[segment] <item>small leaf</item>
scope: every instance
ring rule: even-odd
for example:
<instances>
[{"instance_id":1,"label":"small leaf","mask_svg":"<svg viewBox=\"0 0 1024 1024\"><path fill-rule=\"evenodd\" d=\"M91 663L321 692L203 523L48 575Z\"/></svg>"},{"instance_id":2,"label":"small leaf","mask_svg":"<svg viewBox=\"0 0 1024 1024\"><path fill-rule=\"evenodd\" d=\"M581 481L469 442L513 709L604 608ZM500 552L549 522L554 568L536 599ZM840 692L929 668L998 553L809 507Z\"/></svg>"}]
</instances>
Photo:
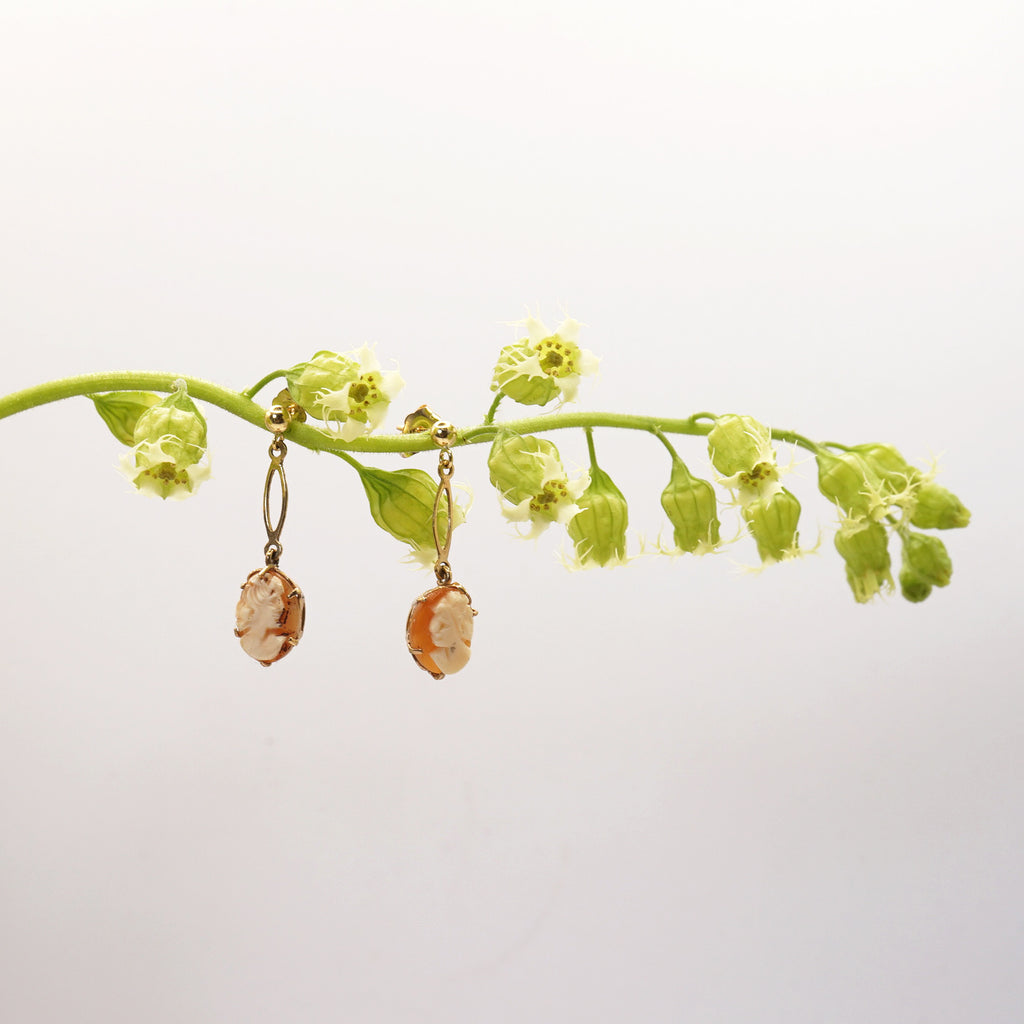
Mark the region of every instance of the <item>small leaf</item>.
<instances>
[{"instance_id":1,"label":"small leaf","mask_svg":"<svg viewBox=\"0 0 1024 1024\"><path fill-rule=\"evenodd\" d=\"M424 553L431 561L436 553L432 524L434 501L439 485L424 470L411 468L389 471L371 467L361 467L360 477L369 502L371 515L378 526L400 541L407 543L416 551ZM447 510L442 502L438 514L439 535L444 536L447 531ZM465 521L464 509L453 502L455 527Z\"/></svg>"},{"instance_id":2,"label":"small leaf","mask_svg":"<svg viewBox=\"0 0 1024 1024\"><path fill-rule=\"evenodd\" d=\"M121 443L130 446L134 445L134 433L136 424L141 415L154 406L161 402L161 396L150 392L124 391L88 396L94 403L96 410L112 433Z\"/></svg>"}]
</instances>

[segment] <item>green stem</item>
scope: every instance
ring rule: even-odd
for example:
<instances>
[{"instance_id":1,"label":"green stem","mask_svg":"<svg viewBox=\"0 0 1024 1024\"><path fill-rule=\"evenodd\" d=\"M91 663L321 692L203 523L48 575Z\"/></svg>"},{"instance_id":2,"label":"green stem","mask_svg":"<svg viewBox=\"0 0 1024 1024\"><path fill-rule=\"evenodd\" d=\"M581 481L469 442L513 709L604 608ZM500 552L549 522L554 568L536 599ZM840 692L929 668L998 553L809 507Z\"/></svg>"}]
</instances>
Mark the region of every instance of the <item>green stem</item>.
<instances>
[{"instance_id":1,"label":"green stem","mask_svg":"<svg viewBox=\"0 0 1024 1024\"><path fill-rule=\"evenodd\" d=\"M48 382L0 398L0 419L56 401L100 392L134 390L172 392L176 380L185 380L190 397L222 409L260 428L264 428L265 407L252 401L243 394L229 390L206 380L176 374L128 371L91 374ZM427 434L368 438L347 442L307 424L293 423L288 430L288 440L311 450L339 453L346 451L392 452L414 452L433 448L432 442Z\"/></svg>"},{"instance_id":2,"label":"green stem","mask_svg":"<svg viewBox=\"0 0 1024 1024\"><path fill-rule=\"evenodd\" d=\"M184 379L191 397L224 410L260 428L264 428L265 408L242 393L232 391L206 380L168 373L117 371L78 376L44 383L0 398L0 419L62 399L110 391L140 390L171 392L176 380ZM500 431L521 434L541 433L555 430L602 427L705 437L714 426L714 415L703 411L686 418L677 419L604 412L563 411L496 423L490 422L459 430L456 446L489 443ZM411 453L434 449L429 434L396 434L364 437L348 442L308 424L293 423L288 432L289 441L315 451L332 452L344 458L347 452L374 453ZM794 431L772 430L773 438L796 444L816 453L819 445Z\"/></svg>"},{"instance_id":3,"label":"green stem","mask_svg":"<svg viewBox=\"0 0 1024 1024\"><path fill-rule=\"evenodd\" d=\"M591 427L587 426L584 430L586 437L591 467L592 471L596 471L599 468L597 463L595 447L593 436L593 431Z\"/></svg>"},{"instance_id":4,"label":"green stem","mask_svg":"<svg viewBox=\"0 0 1024 1024\"><path fill-rule=\"evenodd\" d=\"M287 371L283 370L275 370L263 378L253 386L241 392L241 396L251 399L270 382L276 379L285 377Z\"/></svg>"},{"instance_id":5,"label":"green stem","mask_svg":"<svg viewBox=\"0 0 1024 1024\"><path fill-rule=\"evenodd\" d=\"M90 374L47 382L0 398L0 419L42 405L72 397L110 391L138 391L172 392L176 380L185 380L190 397L223 409L255 425L264 426L265 409L244 396L205 380L169 373L119 371L115 372Z\"/></svg>"},{"instance_id":6,"label":"green stem","mask_svg":"<svg viewBox=\"0 0 1024 1024\"><path fill-rule=\"evenodd\" d=\"M342 459L356 470L362 476L365 466L346 452L341 450L334 450L329 453Z\"/></svg>"},{"instance_id":7,"label":"green stem","mask_svg":"<svg viewBox=\"0 0 1024 1024\"><path fill-rule=\"evenodd\" d=\"M780 440L795 444L805 448L815 454L821 450L821 446L817 443L794 431L771 428L770 432L773 440Z\"/></svg>"},{"instance_id":8,"label":"green stem","mask_svg":"<svg viewBox=\"0 0 1024 1024\"><path fill-rule=\"evenodd\" d=\"M673 445L668 441L660 427L653 427L652 432L666 448L670 454L674 463L679 463L681 460Z\"/></svg>"},{"instance_id":9,"label":"green stem","mask_svg":"<svg viewBox=\"0 0 1024 1024\"><path fill-rule=\"evenodd\" d=\"M499 390L484 418L483 423L485 425L489 425L493 424L494 417L499 405L505 396L503 392Z\"/></svg>"},{"instance_id":10,"label":"green stem","mask_svg":"<svg viewBox=\"0 0 1024 1024\"><path fill-rule=\"evenodd\" d=\"M666 419L658 417L615 413L565 411L513 420L503 421L499 424L484 424L474 427L462 429L459 433L459 443L472 444L490 441L499 433L529 434L561 429L596 427L650 431L658 427L666 432L706 437L714 424L698 423L695 416L682 419Z\"/></svg>"}]
</instances>

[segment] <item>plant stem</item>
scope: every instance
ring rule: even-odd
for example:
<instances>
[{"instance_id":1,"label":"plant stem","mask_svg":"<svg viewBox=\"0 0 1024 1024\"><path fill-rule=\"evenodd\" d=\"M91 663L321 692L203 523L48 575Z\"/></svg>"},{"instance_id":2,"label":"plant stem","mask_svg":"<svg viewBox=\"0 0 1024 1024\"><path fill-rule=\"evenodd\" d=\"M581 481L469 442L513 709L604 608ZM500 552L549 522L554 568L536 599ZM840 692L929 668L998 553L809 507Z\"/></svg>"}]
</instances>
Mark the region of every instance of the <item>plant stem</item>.
<instances>
[{"instance_id":1,"label":"plant stem","mask_svg":"<svg viewBox=\"0 0 1024 1024\"><path fill-rule=\"evenodd\" d=\"M503 392L499 390L490 407L485 415L483 422L484 425L491 425L499 405L505 396Z\"/></svg>"},{"instance_id":2,"label":"plant stem","mask_svg":"<svg viewBox=\"0 0 1024 1024\"><path fill-rule=\"evenodd\" d=\"M640 430L649 432L656 427L666 432L701 436L709 434L713 424L698 423L694 417L682 419L666 419L658 417L614 413L573 411L547 414L462 429L459 434L460 441L465 444L479 443L492 440L499 433L529 434L561 429L599 427Z\"/></svg>"},{"instance_id":3,"label":"plant stem","mask_svg":"<svg viewBox=\"0 0 1024 1024\"><path fill-rule=\"evenodd\" d=\"M816 453L821 450L821 445L794 431L771 428L770 432L772 439L785 441L789 443L793 443L805 448L813 453Z\"/></svg>"},{"instance_id":4,"label":"plant stem","mask_svg":"<svg viewBox=\"0 0 1024 1024\"><path fill-rule=\"evenodd\" d=\"M185 380L191 398L220 408L264 430L265 408L248 397L282 372L277 370L247 392L239 393L202 379L168 373L117 371L71 377L44 383L0 398L0 419L62 399L110 391L140 390L171 392L177 379ZM615 413L570 411L538 415L499 423L487 422L459 430L456 446L489 443L500 431L520 434L541 433L561 429L602 427L671 434L706 436L714 426L714 414L701 412L685 418L666 418ZM378 453L411 453L432 449L434 445L427 433L369 436L346 442L327 431L307 424L293 423L288 432L289 441L315 451L333 452L344 458L347 452ZM772 437L818 452L820 446L795 431L772 429ZM488 414L491 418L502 396L498 394Z\"/></svg>"},{"instance_id":5,"label":"plant stem","mask_svg":"<svg viewBox=\"0 0 1024 1024\"><path fill-rule=\"evenodd\" d=\"M275 370L264 377L254 385L241 393L242 396L251 399L264 387L272 381L279 378L283 378L286 374L286 370Z\"/></svg>"},{"instance_id":6,"label":"plant stem","mask_svg":"<svg viewBox=\"0 0 1024 1024\"><path fill-rule=\"evenodd\" d=\"M72 397L110 391L134 390L172 392L176 380L185 380L190 397L218 407L258 426L264 426L265 409L243 395L221 387L211 382L178 374L128 371L90 374L47 382L0 398L0 419L38 406Z\"/></svg>"},{"instance_id":7,"label":"plant stem","mask_svg":"<svg viewBox=\"0 0 1024 1024\"><path fill-rule=\"evenodd\" d=\"M595 447L593 436L593 431L591 427L587 426L584 430L586 437L591 467L592 472L599 468L597 463Z\"/></svg>"},{"instance_id":8,"label":"plant stem","mask_svg":"<svg viewBox=\"0 0 1024 1024\"><path fill-rule=\"evenodd\" d=\"M660 427L653 427L652 432L661 442L669 452L674 464L681 461L674 447L665 436Z\"/></svg>"},{"instance_id":9,"label":"plant stem","mask_svg":"<svg viewBox=\"0 0 1024 1024\"><path fill-rule=\"evenodd\" d=\"M362 476L365 466L347 452L340 450L332 450L330 453L340 458L351 466Z\"/></svg>"}]
</instances>

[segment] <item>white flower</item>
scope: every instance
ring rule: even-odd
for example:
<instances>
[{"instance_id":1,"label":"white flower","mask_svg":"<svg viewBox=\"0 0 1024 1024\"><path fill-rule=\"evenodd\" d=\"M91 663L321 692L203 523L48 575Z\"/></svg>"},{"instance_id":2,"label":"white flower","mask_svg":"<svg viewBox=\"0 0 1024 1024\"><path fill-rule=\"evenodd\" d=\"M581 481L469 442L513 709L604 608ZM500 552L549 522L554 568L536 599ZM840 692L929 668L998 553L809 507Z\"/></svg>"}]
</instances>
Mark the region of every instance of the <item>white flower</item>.
<instances>
[{"instance_id":1,"label":"white flower","mask_svg":"<svg viewBox=\"0 0 1024 1024\"><path fill-rule=\"evenodd\" d=\"M734 492L735 502L742 508L747 508L759 502L766 505L783 490L780 479L781 475L769 428L751 417L728 414L718 418L708 437L709 457L720 475L716 478L718 483Z\"/></svg>"},{"instance_id":2,"label":"white flower","mask_svg":"<svg viewBox=\"0 0 1024 1024\"><path fill-rule=\"evenodd\" d=\"M558 397L562 402L575 400L581 377L597 373L599 361L595 355L577 344L581 323L568 317L552 332L536 317L528 316L514 326L525 328L527 336L514 344L503 348L493 374L492 390L500 391L521 404L543 405Z\"/></svg>"},{"instance_id":3,"label":"white flower","mask_svg":"<svg viewBox=\"0 0 1024 1024\"><path fill-rule=\"evenodd\" d=\"M157 496L163 499L184 500L197 490L211 476L211 466L208 452L198 446L188 446L195 450L183 460L181 453L183 445L180 439L171 435L166 435L156 441L141 441L120 457L120 471L141 493ZM197 459L205 458L204 462L189 462L193 455Z\"/></svg>"},{"instance_id":4,"label":"white flower","mask_svg":"<svg viewBox=\"0 0 1024 1024\"><path fill-rule=\"evenodd\" d=\"M350 441L377 428L385 419L390 402L405 385L398 371L383 371L372 349L365 344L360 350L348 354L358 365L358 377L333 390L325 388L317 392L317 402L326 423L340 425L340 435L343 440Z\"/></svg>"},{"instance_id":5,"label":"white flower","mask_svg":"<svg viewBox=\"0 0 1024 1024\"><path fill-rule=\"evenodd\" d=\"M512 522L529 522L533 525L525 536L531 538L538 536L553 522L566 526L581 510L577 502L590 483L590 475L586 472L570 480L558 456L539 451L535 456L541 471L542 484L535 494L527 496L517 503L502 501L502 513Z\"/></svg>"},{"instance_id":6,"label":"white flower","mask_svg":"<svg viewBox=\"0 0 1024 1024\"><path fill-rule=\"evenodd\" d=\"M762 500L769 501L783 489L780 478L780 472L774 461L774 452L772 452L772 461L761 461L752 470L739 472L729 477L716 477L718 483L733 492L737 504L744 508Z\"/></svg>"}]
</instances>

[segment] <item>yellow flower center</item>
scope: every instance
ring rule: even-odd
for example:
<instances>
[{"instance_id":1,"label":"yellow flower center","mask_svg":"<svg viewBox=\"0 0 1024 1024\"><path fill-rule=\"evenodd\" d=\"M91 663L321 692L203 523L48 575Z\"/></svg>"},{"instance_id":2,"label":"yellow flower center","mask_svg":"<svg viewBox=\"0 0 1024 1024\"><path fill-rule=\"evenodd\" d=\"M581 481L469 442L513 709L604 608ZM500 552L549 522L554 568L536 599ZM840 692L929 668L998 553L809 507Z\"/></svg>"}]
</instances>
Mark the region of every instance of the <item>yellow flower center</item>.
<instances>
[{"instance_id":1,"label":"yellow flower center","mask_svg":"<svg viewBox=\"0 0 1024 1024\"><path fill-rule=\"evenodd\" d=\"M768 462L760 462L753 467L749 472L742 472L739 476L739 481L741 485L756 488L758 484L764 481L776 478L777 474L774 465Z\"/></svg>"},{"instance_id":2,"label":"yellow flower center","mask_svg":"<svg viewBox=\"0 0 1024 1024\"><path fill-rule=\"evenodd\" d=\"M541 514L549 512L560 504L569 500L568 484L565 479L544 481L541 491L530 502L530 510L535 513Z\"/></svg>"},{"instance_id":3,"label":"yellow flower center","mask_svg":"<svg viewBox=\"0 0 1024 1024\"><path fill-rule=\"evenodd\" d=\"M541 368L549 376L559 378L577 373L576 362L579 357L579 348L574 343L566 341L556 334L542 339L535 346Z\"/></svg>"},{"instance_id":4,"label":"yellow flower center","mask_svg":"<svg viewBox=\"0 0 1024 1024\"><path fill-rule=\"evenodd\" d=\"M380 391L381 375L375 371L361 375L358 381L351 386L348 394L350 407L353 412L360 410L364 411L381 400L382 396Z\"/></svg>"},{"instance_id":5,"label":"yellow flower center","mask_svg":"<svg viewBox=\"0 0 1024 1024\"><path fill-rule=\"evenodd\" d=\"M166 462L150 468L143 471L145 475L167 482L178 482L178 476L176 466L172 463Z\"/></svg>"}]
</instances>

